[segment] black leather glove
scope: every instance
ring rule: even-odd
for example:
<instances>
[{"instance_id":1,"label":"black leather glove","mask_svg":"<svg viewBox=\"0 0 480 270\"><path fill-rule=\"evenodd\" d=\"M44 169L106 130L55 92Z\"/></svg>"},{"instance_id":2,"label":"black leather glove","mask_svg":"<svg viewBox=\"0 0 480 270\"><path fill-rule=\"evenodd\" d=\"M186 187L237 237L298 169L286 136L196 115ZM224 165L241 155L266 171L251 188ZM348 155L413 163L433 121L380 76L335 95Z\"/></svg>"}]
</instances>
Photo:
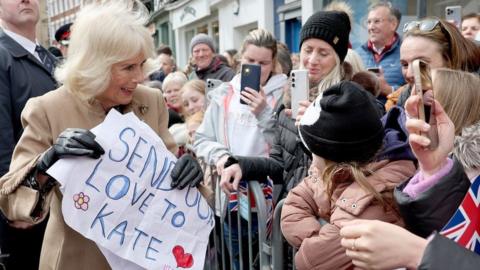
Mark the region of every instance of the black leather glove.
<instances>
[{"instance_id":1,"label":"black leather glove","mask_svg":"<svg viewBox=\"0 0 480 270\"><path fill-rule=\"evenodd\" d=\"M75 128L68 128L59 135L54 144L42 156L36 166L38 171L43 173L54 164L57 160L66 156L86 156L97 159L106 152L104 150L95 140L95 135L88 130Z\"/></svg>"},{"instance_id":2,"label":"black leather glove","mask_svg":"<svg viewBox=\"0 0 480 270\"><path fill-rule=\"evenodd\" d=\"M172 180L171 187L174 188L182 189L188 186L194 187L198 185L203 179L204 175L201 167L197 160L190 155L186 154L178 159L171 173Z\"/></svg>"}]
</instances>

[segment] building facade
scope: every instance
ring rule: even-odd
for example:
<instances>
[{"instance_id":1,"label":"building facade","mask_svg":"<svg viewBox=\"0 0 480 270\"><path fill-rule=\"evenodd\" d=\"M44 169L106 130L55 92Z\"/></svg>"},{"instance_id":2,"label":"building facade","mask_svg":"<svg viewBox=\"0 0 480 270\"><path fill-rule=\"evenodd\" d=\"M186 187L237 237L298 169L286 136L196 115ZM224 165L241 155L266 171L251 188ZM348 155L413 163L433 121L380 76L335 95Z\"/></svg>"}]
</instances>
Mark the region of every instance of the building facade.
<instances>
[{"instance_id":1,"label":"building facade","mask_svg":"<svg viewBox=\"0 0 480 270\"><path fill-rule=\"evenodd\" d=\"M48 31L50 39L50 45L52 45L54 40L55 40L54 35L57 29L63 25L69 23L74 22L77 13L80 9L82 2L81 0L46 0L47 4L46 9L47 7L48 21Z\"/></svg>"},{"instance_id":2,"label":"building facade","mask_svg":"<svg viewBox=\"0 0 480 270\"><path fill-rule=\"evenodd\" d=\"M328 5L333 0L141 0L151 12L150 28L157 47L161 44L169 45L174 50L177 64L180 68L187 64L190 55L189 44L192 37L199 33L206 33L214 38L219 53L229 49L239 49L245 36L252 30L260 27L271 31L278 39L286 44L292 52L299 52L299 34L302 25L310 15ZM45 46L53 43L55 31L61 26L75 20L76 14L85 0L46 0L41 2L44 14L39 25L39 39ZM480 12L480 0L447 0L443 1L429 0L391 0L392 4L403 13L401 25L408 21L427 16L444 17L445 7L453 5L462 5L463 13ZM368 13L368 7L380 0L343 0L351 5L354 12L354 21L350 38L353 47L357 47L367 40L367 31L364 22Z\"/></svg>"},{"instance_id":3,"label":"building facade","mask_svg":"<svg viewBox=\"0 0 480 270\"><path fill-rule=\"evenodd\" d=\"M302 25L310 15L328 5L333 0L265 0L261 1L255 0L153 0L154 14L152 21L155 25L156 40L157 44L166 44L171 46L176 53L176 59L180 68L188 63L189 51L189 43L192 37L198 33L205 33L213 37L217 43L217 52L222 52L228 49L235 49L239 50L243 39L251 30L261 27L273 32L278 39L286 44L292 52L299 52L299 34ZM408 21L428 16L444 17L445 7L453 5L462 5L463 13L480 12L480 0L448 0L444 1L426 0L390 0L392 4L403 13L400 29ZM368 7L380 0L343 0L352 6L354 20L350 37L353 48L359 46L367 40L367 30L364 22L368 14ZM400 36L402 31L399 29Z\"/></svg>"}]
</instances>

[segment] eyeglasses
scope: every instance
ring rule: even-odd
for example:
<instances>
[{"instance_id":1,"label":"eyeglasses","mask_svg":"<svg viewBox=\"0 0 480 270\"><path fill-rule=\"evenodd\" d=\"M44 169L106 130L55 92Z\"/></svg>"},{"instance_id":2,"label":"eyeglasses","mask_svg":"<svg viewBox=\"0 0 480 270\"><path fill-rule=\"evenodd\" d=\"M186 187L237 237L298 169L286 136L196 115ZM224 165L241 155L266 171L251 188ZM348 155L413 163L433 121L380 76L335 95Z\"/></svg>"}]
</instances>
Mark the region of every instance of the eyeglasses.
<instances>
[{"instance_id":1,"label":"eyeglasses","mask_svg":"<svg viewBox=\"0 0 480 270\"><path fill-rule=\"evenodd\" d=\"M440 24L440 21L438 20L432 20L428 19L430 20L415 21L409 22L404 25L403 31L404 33L409 31L415 28L417 28L421 31L432 31L436 26Z\"/></svg>"},{"instance_id":2,"label":"eyeglasses","mask_svg":"<svg viewBox=\"0 0 480 270\"><path fill-rule=\"evenodd\" d=\"M381 18L377 18L375 19L369 19L364 21L365 26L368 26L372 24L375 25L377 25L386 20L388 19Z\"/></svg>"}]
</instances>

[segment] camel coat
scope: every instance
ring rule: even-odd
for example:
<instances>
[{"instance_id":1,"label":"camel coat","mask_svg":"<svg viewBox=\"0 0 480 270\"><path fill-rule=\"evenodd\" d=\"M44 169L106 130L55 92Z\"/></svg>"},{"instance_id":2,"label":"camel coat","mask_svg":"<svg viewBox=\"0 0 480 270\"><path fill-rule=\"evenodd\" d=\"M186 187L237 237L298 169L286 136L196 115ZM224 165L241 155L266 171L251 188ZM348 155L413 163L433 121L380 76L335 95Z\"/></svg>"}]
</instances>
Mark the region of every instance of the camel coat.
<instances>
[{"instance_id":1,"label":"camel coat","mask_svg":"<svg viewBox=\"0 0 480 270\"><path fill-rule=\"evenodd\" d=\"M43 212L39 218L33 218L31 214L37 203L39 194L36 190L20 185L27 175L35 166L41 154L51 146L61 132L68 128L77 128L90 129L101 123L107 115L98 101L83 101L63 86L40 97L30 99L22 113L22 124L24 128L24 132L15 149L10 167L9 172L0 179L0 209L10 221L20 221L32 224L38 224L49 213L49 217L42 248L40 263L40 270L60 269L77 270L97 270L110 269L109 265L95 243L84 237L66 225L63 219L61 208L62 195L57 185L48 193L42 206ZM159 91L139 85L135 91L132 102L124 108L124 112L133 111L137 117L144 121L161 137L165 144L172 153L176 153L176 146L167 128L168 120L168 115L163 97Z\"/></svg>"}]
</instances>

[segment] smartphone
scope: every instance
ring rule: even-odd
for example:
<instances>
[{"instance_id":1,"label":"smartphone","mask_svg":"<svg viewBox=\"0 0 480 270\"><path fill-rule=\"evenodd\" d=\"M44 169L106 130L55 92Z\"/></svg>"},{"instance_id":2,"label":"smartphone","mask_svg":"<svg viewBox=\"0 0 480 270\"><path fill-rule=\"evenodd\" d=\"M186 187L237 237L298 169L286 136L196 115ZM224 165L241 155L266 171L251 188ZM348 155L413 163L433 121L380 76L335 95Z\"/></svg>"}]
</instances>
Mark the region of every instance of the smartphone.
<instances>
[{"instance_id":1,"label":"smartphone","mask_svg":"<svg viewBox=\"0 0 480 270\"><path fill-rule=\"evenodd\" d=\"M460 29L461 29L462 9L462 7L458 5L456 6L447 6L445 9L445 19L450 22L454 23L457 28Z\"/></svg>"},{"instance_id":2,"label":"smartphone","mask_svg":"<svg viewBox=\"0 0 480 270\"><path fill-rule=\"evenodd\" d=\"M260 65L252 64L243 64L241 68L241 86L240 91L244 91L246 86L247 87L248 87L258 91L260 90L260 85L261 69ZM247 104L241 99L240 98L240 103L243 104Z\"/></svg>"},{"instance_id":3,"label":"smartphone","mask_svg":"<svg viewBox=\"0 0 480 270\"><path fill-rule=\"evenodd\" d=\"M210 79L210 78L206 80L206 93L207 93L212 90L216 88L224 82L222 80L214 79Z\"/></svg>"},{"instance_id":4,"label":"smartphone","mask_svg":"<svg viewBox=\"0 0 480 270\"><path fill-rule=\"evenodd\" d=\"M378 76L381 72L381 68L379 67L370 67L366 69L368 70L367 71L373 72L374 73Z\"/></svg>"},{"instance_id":5,"label":"smartphone","mask_svg":"<svg viewBox=\"0 0 480 270\"><path fill-rule=\"evenodd\" d=\"M428 147L430 149L435 149L438 145L438 133L436 119L434 115L435 108L434 97L434 93L432 80L430 68L428 64L421 60L417 59L412 62L413 69L415 89L415 94L420 97L420 101L418 105L418 118L423 120L431 126L430 131L426 134L420 134L426 136L430 139L431 143Z\"/></svg>"},{"instance_id":6,"label":"smartphone","mask_svg":"<svg viewBox=\"0 0 480 270\"><path fill-rule=\"evenodd\" d=\"M290 87L291 99L292 119L296 119L298 113L299 105L300 101L308 100L309 96L309 89L308 70L291 70Z\"/></svg>"}]
</instances>

